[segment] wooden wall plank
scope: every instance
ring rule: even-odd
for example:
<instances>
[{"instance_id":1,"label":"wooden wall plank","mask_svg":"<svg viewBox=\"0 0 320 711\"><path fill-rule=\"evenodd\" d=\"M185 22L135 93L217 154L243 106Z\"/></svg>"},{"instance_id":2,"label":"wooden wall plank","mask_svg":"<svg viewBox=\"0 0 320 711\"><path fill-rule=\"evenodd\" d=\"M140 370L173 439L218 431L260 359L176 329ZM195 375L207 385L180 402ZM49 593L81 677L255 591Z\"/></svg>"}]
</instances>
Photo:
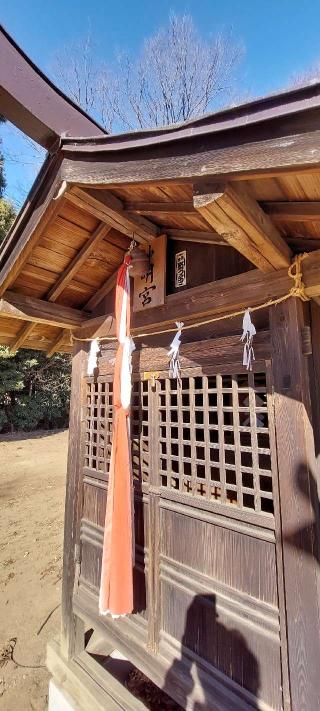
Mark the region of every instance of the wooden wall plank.
<instances>
[{"instance_id":1,"label":"wooden wall plank","mask_svg":"<svg viewBox=\"0 0 320 711\"><path fill-rule=\"evenodd\" d=\"M77 621L73 613L72 600L75 577L78 573L80 546L81 487L81 483L84 430L83 401L84 397L83 386L83 379L87 358L87 344L76 343L74 347L72 366L72 379L69 426L69 439L67 481L65 511L62 595L61 620L61 654L68 659L73 656L77 642Z\"/></svg>"},{"instance_id":2,"label":"wooden wall plank","mask_svg":"<svg viewBox=\"0 0 320 711\"><path fill-rule=\"evenodd\" d=\"M318 569L318 504L316 486L314 479L315 461L314 438L312 429L310 393L307 362L301 348L301 329L305 323L303 304L297 300L292 300L270 309L270 323L273 354L273 373L275 392L275 418L278 460L281 521L283 552L284 586L287 622L288 653L292 709L302 711L320 709L320 679L317 660L320 654Z\"/></svg>"}]
</instances>

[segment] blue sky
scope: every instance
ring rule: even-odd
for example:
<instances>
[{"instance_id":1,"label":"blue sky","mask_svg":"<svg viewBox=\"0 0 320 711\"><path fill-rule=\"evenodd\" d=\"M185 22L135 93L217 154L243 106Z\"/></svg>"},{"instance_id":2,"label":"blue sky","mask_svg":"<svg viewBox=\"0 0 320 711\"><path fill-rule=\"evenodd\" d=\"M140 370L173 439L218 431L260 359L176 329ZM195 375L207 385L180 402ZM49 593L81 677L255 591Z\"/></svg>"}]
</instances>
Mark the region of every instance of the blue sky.
<instances>
[{"instance_id":1,"label":"blue sky","mask_svg":"<svg viewBox=\"0 0 320 711\"><path fill-rule=\"evenodd\" d=\"M243 42L245 51L239 82L239 93L247 92L253 96L269 93L286 85L292 73L303 70L320 59L320 0L206 0L143 0L89 0L66 1L59 0L49 3L44 0L2 0L1 5L0 21L17 42L38 66L50 76L52 69L55 51L86 34L90 26L99 56L111 61L117 49L126 49L134 52L138 50L144 39L165 23L171 10L180 13L189 12L202 35L208 39L219 30L231 28L235 37ZM36 155L33 149L20 139L18 133L11 126L7 125L1 129L6 160L7 195L20 204L35 177L41 157Z\"/></svg>"}]
</instances>

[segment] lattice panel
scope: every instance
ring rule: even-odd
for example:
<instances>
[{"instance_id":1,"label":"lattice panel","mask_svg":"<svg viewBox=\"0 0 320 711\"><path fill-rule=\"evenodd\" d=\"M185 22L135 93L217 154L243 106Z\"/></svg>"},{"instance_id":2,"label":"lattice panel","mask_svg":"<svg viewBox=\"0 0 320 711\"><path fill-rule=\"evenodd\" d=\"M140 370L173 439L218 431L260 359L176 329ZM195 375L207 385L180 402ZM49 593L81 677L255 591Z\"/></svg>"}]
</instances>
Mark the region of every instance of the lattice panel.
<instances>
[{"instance_id":1,"label":"lattice panel","mask_svg":"<svg viewBox=\"0 0 320 711\"><path fill-rule=\"evenodd\" d=\"M150 479L150 456L149 452L150 422L150 415L151 409L149 384L148 381L134 381L132 385L131 414L130 423L131 429L132 451L132 460L133 478L135 483L142 482L148 483Z\"/></svg>"},{"instance_id":2,"label":"lattice panel","mask_svg":"<svg viewBox=\"0 0 320 711\"><path fill-rule=\"evenodd\" d=\"M266 376L264 372L226 375L222 374L182 378L182 389L178 388L176 380L162 379L158 384L159 430L159 474L162 487L182 493L260 513L273 514L273 494Z\"/></svg>"},{"instance_id":3,"label":"lattice panel","mask_svg":"<svg viewBox=\"0 0 320 711\"><path fill-rule=\"evenodd\" d=\"M111 450L112 420L113 392L113 382L87 382L86 419L85 463L85 466L102 473L108 473Z\"/></svg>"},{"instance_id":4,"label":"lattice panel","mask_svg":"<svg viewBox=\"0 0 320 711\"><path fill-rule=\"evenodd\" d=\"M87 382L86 423L85 466L91 469L108 475L111 450L112 425L113 407L113 383L105 381ZM134 381L132 389L131 424L132 455L133 477L135 481L149 482L149 395L148 382Z\"/></svg>"}]
</instances>

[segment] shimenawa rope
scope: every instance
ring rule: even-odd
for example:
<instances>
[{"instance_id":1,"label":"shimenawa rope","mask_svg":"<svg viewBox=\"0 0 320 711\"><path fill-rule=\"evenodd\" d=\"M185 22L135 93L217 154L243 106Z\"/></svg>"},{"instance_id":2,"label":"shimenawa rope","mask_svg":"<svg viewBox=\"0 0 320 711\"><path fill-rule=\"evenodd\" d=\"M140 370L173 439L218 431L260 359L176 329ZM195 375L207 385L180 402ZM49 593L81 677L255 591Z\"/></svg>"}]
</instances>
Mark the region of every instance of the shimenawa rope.
<instances>
[{"instance_id":1,"label":"shimenawa rope","mask_svg":"<svg viewBox=\"0 0 320 711\"><path fill-rule=\"evenodd\" d=\"M284 302L290 298L299 298L303 301L310 300L305 291L305 285L302 278L303 276L301 264L304 259L310 255L307 253L302 253L295 256L288 270L288 276L294 280L294 284L288 293L280 297L274 299L270 299L258 305L249 308L249 312L254 312L270 306L276 305ZM203 326L220 321L224 319L230 319L244 314L248 307L245 307L240 310L217 316L190 324L183 325L181 329L183 331ZM132 335L134 339L165 334L169 333L173 333L177 331L177 326L151 332L139 333L135 333L135 329L132 329ZM116 337L112 336L81 338L74 336L70 330L70 337L71 345L74 341L87 342L91 342L97 338L99 342L108 341L117 341ZM179 317L178 321L182 321Z\"/></svg>"}]
</instances>

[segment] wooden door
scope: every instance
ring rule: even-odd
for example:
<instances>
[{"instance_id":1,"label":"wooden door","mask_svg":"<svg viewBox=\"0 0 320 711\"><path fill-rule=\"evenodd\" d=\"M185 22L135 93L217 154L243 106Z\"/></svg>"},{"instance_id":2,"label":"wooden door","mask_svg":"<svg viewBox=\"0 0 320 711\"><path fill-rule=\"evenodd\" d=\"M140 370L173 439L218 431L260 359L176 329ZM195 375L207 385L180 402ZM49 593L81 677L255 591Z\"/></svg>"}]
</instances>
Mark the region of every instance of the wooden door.
<instances>
[{"instance_id":1,"label":"wooden door","mask_svg":"<svg viewBox=\"0 0 320 711\"><path fill-rule=\"evenodd\" d=\"M135 614L128 620L114 622L104 619L99 621L128 655L187 709L283 709L283 688L286 682L285 628L281 594L281 549L279 545L278 484L274 434L272 384L268 360L256 362L253 373L247 373L239 363L226 365L195 365L203 359L200 345L192 344L193 367L183 369L181 388L161 369L157 380L145 379L143 358L136 357L131 422L135 495L136 558L135 573ZM100 360L98 377L86 379L86 426L83 477L83 503L81 519L81 569L76 598L79 605L96 615L111 439L112 405L112 378L109 357L106 351ZM217 360L213 343L211 363Z\"/></svg>"},{"instance_id":2,"label":"wooden door","mask_svg":"<svg viewBox=\"0 0 320 711\"><path fill-rule=\"evenodd\" d=\"M282 684L277 567L275 538L277 498L277 472L274 454L274 427L270 376L267 364L257 364L253 373L244 372L239 365L205 369L206 373L184 370L181 389L166 377L158 381L156 394L159 415L156 436L159 446L158 463L160 548L156 576L159 586L159 651L164 656L172 649L176 658L168 678L180 668L187 678L203 677L204 708L215 707L215 686L223 685L226 693L236 691L242 699L255 707L257 696L271 709L282 709Z\"/></svg>"}]
</instances>

